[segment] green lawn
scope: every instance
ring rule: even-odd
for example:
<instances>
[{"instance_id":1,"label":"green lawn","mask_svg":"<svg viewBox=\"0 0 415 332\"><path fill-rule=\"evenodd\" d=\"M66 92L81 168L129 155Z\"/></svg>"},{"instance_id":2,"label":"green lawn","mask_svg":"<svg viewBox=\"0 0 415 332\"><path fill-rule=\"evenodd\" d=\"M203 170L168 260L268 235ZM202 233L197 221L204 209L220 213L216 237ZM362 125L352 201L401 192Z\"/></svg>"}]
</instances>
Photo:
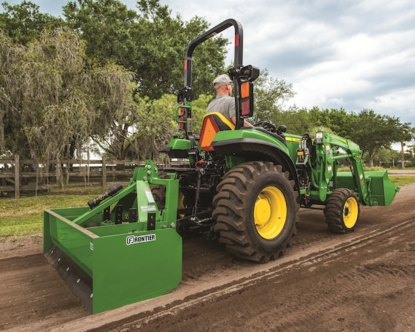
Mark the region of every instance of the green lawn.
<instances>
[{"instance_id":1,"label":"green lawn","mask_svg":"<svg viewBox=\"0 0 415 332\"><path fill-rule=\"evenodd\" d=\"M407 184L414 183L415 183L415 176L389 176L389 177L393 183L397 186L403 186Z\"/></svg>"},{"instance_id":2,"label":"green lawn","mask_svg":"<svg viewBox=\"0 0 415 332\"><path fill-rule=\"evenodd\" d=\"M89 188L67 188L64 195L62 190L53 190L48 193L38 193L38 197L33 197L30 192L28 197L23 197L29 193L23 192L22 198L17 200L3 197L0 200L0 237L21 236L39 233L43 231L43 211L46 209L87 206L88 201L102 192L102 187L91 187Z\"/></svg>"}]
</instances>

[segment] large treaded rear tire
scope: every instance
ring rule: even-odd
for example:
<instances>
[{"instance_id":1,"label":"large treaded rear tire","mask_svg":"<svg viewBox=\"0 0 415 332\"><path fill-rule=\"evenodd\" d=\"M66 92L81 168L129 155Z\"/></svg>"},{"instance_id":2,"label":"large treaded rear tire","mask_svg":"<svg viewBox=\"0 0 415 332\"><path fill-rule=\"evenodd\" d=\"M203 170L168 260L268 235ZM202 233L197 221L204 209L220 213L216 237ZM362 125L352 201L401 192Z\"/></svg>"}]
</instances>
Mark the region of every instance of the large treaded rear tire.
<instances>
[{"instance_id":1,"label":"large treaded rear tire","mask_svg":"<svg viewBox=\"0 0 415 332\"><path fill-rule=\"evenodd\" d=\"M294 190L294 181L290 181L288 172L282 172L282 167L269 162L255 161L241 164L231 169L223 178L217 187L218 194L214 197L213 203L216 207L211 216L217 221L214 230L220 233L219 242L226 244L226 249L234 255L242 259L259 263L264 263L282 256L285 251L290 245L293 237L296 233L297 213L299 206L297 202L298 192ZM278 224L279 230L273 231L271 236L264 236L260 228L264 225L258 224L257 208L262 196L266 198L266 190L271 194L275 191L279 197L278 204L271 200L265 200L269 203L266 208L264 226L272 222ZM280 221L280 213L284 221Z\"/></svg>"},{"instance_id":2,"label":"large treaded rear tire","mask_svg":"<svg viewBox=\"0 0 415 332\"><path fill-rule=\"evenodd\" d=\"M334 233L344 234L346 233L353 232L357 224L360 214L360 204L357 195L351 190L343 188L339 189L335 189L328 199L324 212L329 230Z\"/></svg>"}]
</instances>

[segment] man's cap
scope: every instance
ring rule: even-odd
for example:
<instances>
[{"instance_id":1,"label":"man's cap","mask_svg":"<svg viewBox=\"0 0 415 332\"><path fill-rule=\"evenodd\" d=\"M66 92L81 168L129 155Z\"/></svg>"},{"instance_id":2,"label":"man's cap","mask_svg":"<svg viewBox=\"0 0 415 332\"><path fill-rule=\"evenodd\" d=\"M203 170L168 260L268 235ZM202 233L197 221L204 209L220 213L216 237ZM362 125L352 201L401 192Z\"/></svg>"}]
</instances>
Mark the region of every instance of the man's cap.
<instances>
[{"instance_id":1,"label":"man's cap","mask_svg":"<svg viewBox=\"0 0 415 332\"><path fill-rule=\"evenodd\" d=\"M232 83L232 80L230 80L229 76L225 74L223 74L219 76L213 81L213 85L216 89L229 83Z\"/></svg>"}]
</instances>

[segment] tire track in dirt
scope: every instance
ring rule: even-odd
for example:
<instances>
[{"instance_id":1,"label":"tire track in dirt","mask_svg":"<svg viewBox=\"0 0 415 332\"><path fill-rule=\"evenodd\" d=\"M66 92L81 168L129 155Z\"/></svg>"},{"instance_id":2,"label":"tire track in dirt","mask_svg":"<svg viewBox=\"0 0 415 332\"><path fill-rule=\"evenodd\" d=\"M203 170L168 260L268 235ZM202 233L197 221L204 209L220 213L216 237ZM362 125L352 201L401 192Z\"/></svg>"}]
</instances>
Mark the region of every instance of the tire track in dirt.
<instances>
[{"instance_id":1,"label":"tire track in dirt","mask_svg":"<svg viewBox=\"0 0 415 332\"><path fill-rule=\"evenodd\" d=\"M215 330L232 330L233 326L241 326L240 330L253 330L247 323L258 322L251 318L252 312L262 314L253 307L261 307L264 312L271 312L273 307L262 308L262 302L269 303L278 308L269 324L270 330L280 330L275 324L275 317L280 317L279 313L292 300L283 295L301 287L299 299L313 297L317 303L321 294L310 294L299 280L307 284L313 279L316 284L324 280L328 283L332 281L333 275L344 273L347 277L363 284L365 278L353 279L346 271L335 270L316 279L315 275L329 266L343 266L343 254L356 251L352 244L341 254L336 255L328 249L354 240L373 235L380 230L389 231L395 225L415 216L413 205L415 185L409 185L402 188L391 207L362 207L362 213L355 233L340 236L329 234L322 211L300 209L301 222L298 226L298 236L294 237L293 249L288 249L286 257L264 266L247 263L233 258L226 252L223 244L201 238L187 239L183 241L183 281L172 294L100 314L83 318L86 314L67 287L51 267L44 264L42 254L28 257L12 258L5 265L19 263L29 265L17 271L15 279L9 278L0 286L4 289L15 284L26 283L21 277L32 272L30 260L41 260L41 273L50 275L45 279L49 284L44 287L46 298L40 296L34 285L24 289L18 286L20 299L17 306L11 307L4 306L3 328L10 328L15 331L37 331L63 327L70 331L91 329L113 321L115 325L107 325L104 330L134 322L143 317L148 317L156 312L173 306L214 292L216 288L205 288L204 284L225 284L240 279L242 275L254 275L261 267L265 270L286 268L290 264L301 263L308 254L319 250L320 254L303 264L301 269L292 268L293 273L281 273L280 278L286 278L282 285L284 292L275 293L272 288L274 281L262 278L260 282L244 285L237 291L228 293L221 297L214 297L200 304L196 304L183 311L175 311L176 315L160 317L160 329L170 330L163 321L170 318L177 330ZM249 293L255 299L257 289L261 292L263 283L271 285L264 293L271 293L251 304L244 296ZM227 305L221 307L223 313L218 313L218 317L207 316L205 321L198 321L197 317L202 317L207 309L214 311L224 301ZM10 256L25 256L29 251L16 241ZM404 244L399 253L406 255L413 254L415 247L414 241ZM410 303L415 296L411 288L402 295L395 295ZM392 248L395 236L391 235L382 245ZM344 314L335 312L336 308L328 307L328 313L344 318ZM339 326L333 325L335 329L346 328L347 316L346 321L338 322ZM4 304L11 296L3 296L10 293L0 291ZM230 311L235 300L239 303L238 310ZM197 325L181 325L184 318ZM195 289L204 291L193 296L187 296ZM404 299L404 295L412 291L413 297ZM154 328L154 321L150 321L147 330ZM399 279L402 272L392 270ZM319 331L328 330L327 326L321 325ZM229 316L238 317L240 321L230 320ZM293 321L299 320L301 313L296 317L291 316ZM365 249L365 255L372 255L369 249ZM307 305L300 302L297 307L303 308ZM273 303L276 298L281 298L281 303ZM390 321L385 320L385 326L392 326ZM360 254L355 254L356 261L360 261ZM405 322L406 317L395 313ZM0 268L0 279L5 276ZM291 284L296 286L292 290L288 289ZM369 331L373 330L369 326L363 329ZM362 275L369 272L363 269ZM312 283L308 289L314 289ZM230 302L223 300L227 296ZM238 300L242 296L246 300ZM391 254L385 250L385 255ZM71 310L67 307L69 301ZM356 330L362 329L356 325ZM339 280L338 287L342 287ZM37 303L37 307L30 304ZM314 305L309 302L308 306Z\"/></svg>"},{"instance_id":2,"label":"tire track in dirt","mask_svg":"<svg viewBox=\"0 0 415 332\"><path fill-rule=\"evenodd\" d=\"M408 289L408 285L413 285L415 270L414 264L404 265L397 263L371 263L370 260L363 264L351 269L347 272L341 272L342 265L352 265L357 251L363 249L355 246L352 250L345 248L338 259L333 260L324 267L321 261L306 269L300 267L290 270L288 276L297 273L307 279L311 271L326 270L325 274L332 274L331 278L326 278L309 283L307 290L291 287L289 278L271 278L267 283L263 283L262 287L272 291L278 287L283 290L286 286L291 290L282 296L284 290L276 291L271 295L266 295L261 300L266 303L271 301L275 307L266 310L261 306L249 306L249 312L243 311L241 315L242 320L246 314L254 318L250 320L258 324L256 329L253 325L237 326L231 314L217 317L218 324L209 320L209 330L220 331L247 331L260 329L278 331L316 331L329 330L327 325L316 325L316 317L321 317L348 302L367 302L369 307L376 303L376 295L386 298L392 298L403 294L405 289L413 294L413 287ZM162 323L158 320L148 325L141 325L140 331L153 331L157 323L160 330L164 326L171 326L170 331L176 331L196 326L197 315L192 312L203 310L208 313L211 308L220 305L226 311L224 302L237 301L243 303L247 303L255 297L258 287L254 285L244 289L240 293L227 295L217 300L199 307L199 309L178 315L182 320L177 322L174 316L169 317ZM393 331L398 325L391 315L382 313L372 320L366 323L352 321L347 323L339 312L338 324L342 323L343 329L358 331ZM414 234L407 235L408 227L405 231L399 230L400 240L395 242L393 246L410 246ZM380 241L379 246L383 255L387 257L391 249L384 244L390 242L386 233ZM373 301L366 299L361 293L373 294ZM135 331L139 326L124 327L124 331ZM215 317L215 309L212 314L207 316ZM365 254L370 254L366 247ZM386 292L381 290L388 286ZM365 244L372 246L370 241ZM202 327L194 330L204 330ZM333 263L337 264L333 270ZM377 257L378 252L372 255ZM295 279L300 279L297 274ZM291 282L295 285L299 282Z\"/></svg>"},{"instance_id":3,"label":"tire track in dirt","mask_svg":"<svg viewBox=\"0 0 415 332\"><path fill-rule=\"evenodd\" d=\"M315 317L321 316L328 312L331 308L339 306L347 300L351 294L359 294L361 290L362 284L366 286L366 291L376 292L377 288L388 283L393 284L393 290L399 290L415 277L415 265L409 269L405 267L397 266L375 265L366 265L368 266L359 267L349 273L336 276L336 280L327 284L320 284L308 290L312 294L319 294L319 297L303 295L303 293L297 297L291 297L291 301L296 304L289 303L282 311L278 311L278 315L283 318L278 321L278 328L287 331L294 328L292 320L292 312L302 312L302 318L296 322L296 326L301 326L306 330L313 330ZM303 302L314 304L311 308L307 305L296 305ZM266 316L259 315L258 320L266 319ZM401 277L396 283L397 276Z\"/></svg>"},{"instance_id":4,"label":"tire track in dirt","mask_svg":"<svg viewBox=\"0 0 415 332\"><path fill-rule=\"evenodd\" d=\"M256 315L258 320L264 325L269 317L282 317L277 327L283 331L292 329L292 312L300 311L304 317L299 324L304 328L309 329L308 323L315 317L323 314L332 308L340 305L352 293L358 293L361 288L362 283L369 283L373 289L382 284L390 282L395 278L397 274L401 274L402 283L395 283L394 287L400 287L415 276L415 266L403 267L393 265L389 266L371 264L357 268L348 273L343 273L338 276L334 285L326 285L319 283L309 289L307 293L314 294L310 296L294 291L290 297L290 301L275 310L268 310L264 315L260 312L251 311L250 315ZM411 220L380 232L373 232L367 236L362 236L350 243L322 253L318 253L307 259L293 264L285 269L269 272L252 280L248 280L228 288L182 304L134 322L131 327L124 325L123 332L137 329L150 330L162 320L174 320L175 316L186 316L186 310L193 311L192 306L202 308L231 298L235 293L240 295L247 292L249 288L254 288L265 281L275 287L282 281L271 281L275 279L282 278L286 275L292 275L308 266L306 274L317 269L314 265L327 269L336 261L344 260L344 256L356 256L356 250L380 241L380 238L385 237L384 242L389 242L390 232L396 232L404 234L403 231L413 227L415 221ZM119 327L112 330L109 326L99 328L93 331L119 331ZM221 330L219 326L210 324L214 331ZM313 304L311 309L307 306L300 306L304 302ZM225 324L228 328L234 324L229 322ZM400 244L408 239L400 239ZM386 246L381 242L379 247ZM337 286L341 283L341 287ZM172 331L176 330L168 328Z\"/></svg>"}]
</instances>

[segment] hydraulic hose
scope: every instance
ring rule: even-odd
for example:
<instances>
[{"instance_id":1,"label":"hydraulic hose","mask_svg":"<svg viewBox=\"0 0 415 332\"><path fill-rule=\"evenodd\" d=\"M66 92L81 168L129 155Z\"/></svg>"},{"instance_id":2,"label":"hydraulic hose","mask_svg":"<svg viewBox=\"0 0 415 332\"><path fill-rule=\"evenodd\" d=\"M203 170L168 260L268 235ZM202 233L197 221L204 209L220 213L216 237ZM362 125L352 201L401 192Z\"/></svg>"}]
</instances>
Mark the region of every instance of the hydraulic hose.
<instances>
[{"instance_id":1,"label":"hydraulic hose","mask_svg":"<svg viewBox=\"0 0 415 332\"><path fill-rule=\"evenodd\" d=\"M124 187L120 184L116 184L98 196L92 199L88 202L88 204L91 209L98 205L103 201L108 198L114 195Z\"/></svg>"}]
</instances>

